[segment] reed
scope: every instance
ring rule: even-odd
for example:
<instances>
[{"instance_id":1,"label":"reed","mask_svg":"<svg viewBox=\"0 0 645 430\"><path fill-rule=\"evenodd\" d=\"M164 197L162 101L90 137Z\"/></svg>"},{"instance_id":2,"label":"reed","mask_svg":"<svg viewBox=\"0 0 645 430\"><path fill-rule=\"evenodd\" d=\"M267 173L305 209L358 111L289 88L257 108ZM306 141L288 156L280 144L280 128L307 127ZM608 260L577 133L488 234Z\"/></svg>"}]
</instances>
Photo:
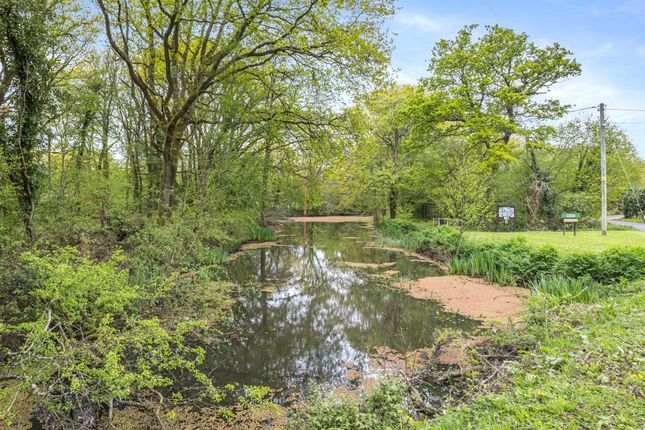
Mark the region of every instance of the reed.
<instances>
[{"instance_id":1,"label":"reed","mask_svg":"<svg viewBox=\"0 0 645 430\"><path fill-rule=\"evenodd\" d=\"M251 228L250 234L251 240L256 241L271 241L276 239L276 233L272 229L264 227L258 227L260 226Z\"/></svg>"}]
</instances>

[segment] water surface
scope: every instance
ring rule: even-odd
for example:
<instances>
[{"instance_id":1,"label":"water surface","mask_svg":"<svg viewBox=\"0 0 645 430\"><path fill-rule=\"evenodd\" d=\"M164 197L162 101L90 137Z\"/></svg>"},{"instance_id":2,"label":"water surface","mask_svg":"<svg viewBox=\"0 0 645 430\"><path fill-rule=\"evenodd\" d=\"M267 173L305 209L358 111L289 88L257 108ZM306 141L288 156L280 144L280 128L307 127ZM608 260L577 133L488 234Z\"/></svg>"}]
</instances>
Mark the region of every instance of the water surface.
<instances>
[{"instance_id":1,"label":"water surface","mask_svg":"<svg viewBox=\"0 0 645 430\"><path fill-rule=\"evenodd\" d=\"M230 341L209 353L206 365L207 371L219 385L235 382L250 385L265 385L276 389L305 390L309 383L334 385L345 382L349 369L367 373L374 371L368 359L376 347L385 346L402 352L431 345L437 328L453 327L470 330L477 326L477 322L461 316L444 312L436 302L412 298L403 292L385 287L382 274L387 271L391 278L413 279L443 274L437 266L394 251L366 247L372 232L369 227L355 223L330 224L324 223L292 223L285 225L276 247L248 251L227 264L229 279L241 286L241 295L233 310ZM356 268L346 263L394 264L387 264L382 267Z\"/></svg>"}]
</instances>

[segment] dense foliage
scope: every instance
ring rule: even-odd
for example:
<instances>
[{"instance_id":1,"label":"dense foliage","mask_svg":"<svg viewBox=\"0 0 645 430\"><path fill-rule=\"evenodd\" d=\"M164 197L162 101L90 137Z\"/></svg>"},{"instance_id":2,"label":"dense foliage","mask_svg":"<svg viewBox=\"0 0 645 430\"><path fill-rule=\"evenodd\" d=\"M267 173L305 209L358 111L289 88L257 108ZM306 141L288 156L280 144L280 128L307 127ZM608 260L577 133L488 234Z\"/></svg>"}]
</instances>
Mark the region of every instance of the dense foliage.
<instances>
[{"instance_id":1,"label":"dense foliage","mask_svg":"<svg viewBox=\"0 0 645 430\"><path fill-rule=\"evenodd\" d=\"M622 207L623 213L626 218L634 218L638 219L641 218L645 219L645 188L639 190L635 190L631 189L626 191L622 201Z\"/></svg>"},{"instance_id":2,"label":"dense foliage","mask_svg":"<svg viewBox=\"0 0 645 430\"><path fill-rule=\"evenodd\" d=\"M533 299L526 328L499 335L499 342L530 345L531 354L525 354L519 362L507 362L501 370L508 385L499 392L484 392L473 397L469 402L450 409L429 423L428 427L434 429L473 428L525 429L534 428L604 428L627 429L641 428L644 424L642 392L644 387L643 369L639 351L643 346L643 337L639 332L644 316L645 298L642 281L630 284L622 284L615 290L620 292L608 298L591 300L589 305L569 304L567 300L560 302L549 294L539 295Z\"/></svg>"},{"instance_id":3,"label":"dense foliage","mask_svg":"<svg viewBox=\"0 0 645 430\"><path fill-rule=\"evenodd\" d=\"M583 213L582 225L594 226L599 212L599 127L593 117L572 117L562 122L570 108L547 96L551 86L580 74L581 65L558 43L541 48L525 34L498 26L466 26L452 39L441 40L430 54L428 74L415 85L395 85L388 72L391 43L382 23L395 13L395 0L193 0L96 0L0 0L0 423L18 426L17 403L45 428L84 429L110 425L115 408L134 406L157 418L162 408L215 404L225 395L201 369L206 341L216 342L228 315L235 287L224 282L223 262L246 241L274 241L274 221L293 214L363 213L380 220L384 241L449 261L451 270L530 288L572 301L592 302L608 295L606 284L644 276L643 248L562 255L552 248L534 249L522 242L482 245L463 237L464 229L559 228L561 211ZM367 397L347 404L319 397L299 420L303 428L409 428L420 424L407 409L403 387L386 382ZM643 188L643 163L626 135L613 124L606 126L610 208L636 214L644 199L629 197L628 187ZM419 229L409 218L451 218L458 228ZM514 205L517 219L510 225L495 225L495 205Z\"/></svg>"},{"instance_id":4,"label":"dense foliage","mask_svg":"<svg viewBox=\"0 0 645 430\"><path fill-rule=\"evenodd\" d=\"M412 429L421 428L422 424L411 416L407 402L405 388L399 381L383 380L369 393L362 398L338 395L324 396L319 393L311 398L305 412L291 422L292 429L321 430L333 429L342 430L363 430Z\"/></svg>"},{"instance_id":5,"label":"dense foliage","mask_svg":"<svg viewBox=\"0 0 645 430\"><path fill-rule=\"evenodd\" d=\"M602 284L612 284L624 279L633 280L645 277L645 248L641 246L613 248L600 252L579 252L563 254L551 246L536 248L529 245L524 240L516 239L505 242L494 242L482 243L462 238L457 230L447 226L423 229L413 222L402 220L390 220L378 226L385 243L428 254L436 258L448 261L450 273L484 277L494 282L509 285L527 286L546 276L563 276L570 279L582 278Z\"/></svg>"}]
</instances>

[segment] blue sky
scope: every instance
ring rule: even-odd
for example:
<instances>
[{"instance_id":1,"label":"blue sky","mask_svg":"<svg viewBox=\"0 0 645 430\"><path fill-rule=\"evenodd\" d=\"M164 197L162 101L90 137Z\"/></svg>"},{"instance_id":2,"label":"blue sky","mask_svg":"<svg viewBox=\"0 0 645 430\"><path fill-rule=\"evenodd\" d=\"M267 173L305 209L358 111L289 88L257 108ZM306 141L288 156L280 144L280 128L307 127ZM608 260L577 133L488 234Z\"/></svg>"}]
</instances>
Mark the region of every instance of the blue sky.
<instances>
[{"instance_id":1,"label":"blue sky","mask_svg":"<svg viewBox=\"0 0 645 430\"><path fill-rule=\"evenodd\" d=\"M556 41L571 51L582 66L582 75L552 87L551 96L580 108L606 103L609 108L642 108L643 112L608 111L609 119L618 122L631 122L632 124L618 124L628 135L637 148L641 157L645 157L645 0L528 0L399 0L399 10L388 26L394 40L393 66L401 83L415 83L419 77L427 76L427 65L435 42L442 38L453 38L461 27L468 24L499 24L519 32L525 32L541 47ZM597 115L595 109L585 112Z\"/></svg>"}]
</instances>

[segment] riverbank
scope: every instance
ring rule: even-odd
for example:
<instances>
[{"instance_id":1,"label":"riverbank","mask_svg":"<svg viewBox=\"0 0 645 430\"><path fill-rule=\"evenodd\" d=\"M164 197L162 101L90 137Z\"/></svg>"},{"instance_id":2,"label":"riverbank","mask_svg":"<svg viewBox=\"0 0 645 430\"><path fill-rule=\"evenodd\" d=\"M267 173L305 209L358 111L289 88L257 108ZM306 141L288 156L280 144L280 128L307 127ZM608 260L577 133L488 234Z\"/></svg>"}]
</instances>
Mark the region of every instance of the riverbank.
<instances>
[{"instance_id":1,"label":"riverbank","mask_svg":"<svg viewBox=\"0 0 645 430\"><path fill-rule=\"evenodd\" d=\"M434 244L430 253L406 251L405 255L383 242L384 232L374 245L374 230L355 226L343 219L337 229L328 223L286 224L277 241L249 244L231 260L233 272L243 269L238 288L220 286L226 291L238 290L238 319L251 330L226 329L222 334L240 347L215 356L207 354L202 364L214 382L228 386L226 377L251 381L247 388L231 383L231 395L240 400L236 405L194 408L188 397L176 403L152 394L143 403L113 410L113 424L124 429L161 428L302 429L363 428L367 423L371 429L426 429L481 428L630 428L643 423L643 364L644 282L608 282L591 295L559 291L552 291L496 285L481 278L448 275L428 276L422 269L455 244L453 231L442 229L440 233L411 231L398 235L397 243ZM319 382L325 392L310 391L305 399L300 392L281 407L271 402L269 395L283 395L288 390L266 390L249 377L265 377L275 370L272 381L301 381L331 370L329 381L339 375L347 381L334 390ZM372 284L366 274L385 274L400 269L390 281L407 290L405 294ZM428 305L437 299L445 308L490 323L483 330L464 323L464 318ZM199 298L215 291L216 284L207 281L197 292ZM193 299L185 305L207 310L204 300ZM390 347L370 347L390 343L404 346L405 354ZM3 411L13 397L13 390L0 403ZM373 370L364 379L363 358ZM514 323L521 316L522 324L507 324L509 315ZM448 258L443 270L450 270L452 263ZM175 307L178 317L187 312ZM307 361L306 368L293 365ZM256 376L249 370L258 365ZM408 238L414 235L428 242ZM538 271L547 266L532 265ZM319 330L314 337L307 331Z\"/></svg>"},{"instance_id":2,"label":"riverbank","mask_svg":"<svg viewBox=\"0 0 645 430\"><path fill-rule=\"evenodd\" d=\"M643 355L645 343L642 327L645 322L645 281L637 279L630 281L613 280L596 288L588 278L573 283L562 278L561 289L546 289L543 284L553 281L545 279L531 289L524 288L528 305L523 324L509 326L504 331L487 331L483 337L472 338L454 333L439 338L426 362L426 370L416 377L407 379L413 399L419 385L442 383L448 387L449 400L425 418L426 408L416 409L418 415L405 428L443 429L468 428L488 429L545 428L604 428L637 429L645 426L645 395ZM403 225L381 229L381 243L405 245L419 253L430 242L438 245L429 255L455 250L454 236L447 230L442 232L420 231L403 223ZM640 277L638 267L643 263L637 250L627 258L622 276ZM548 272L549 266L534 263L532 268L538 277ZM580 283L585 289L593 287L595 293L573 292L566 289ZM595 254L587 253L584 258L595 262ZM494 246L482 250L500 252ZM497 257L511 263L503 253Z\"/></svg>"},{"instance_id":3,"label":"riverbank","mask_svg":"<svg viewBox=\"0 0 645 430\"><path fill-rule=\"evenodd\" d=\"M610 298L587 304L565 301L547 294L537 294L532 297L525 324L471 339L451 333L438 340L434 355L426 356L425 370L403 378L406 389L388 398L389 410L401 417L395 428L408 429L448 430L465 428L488 429L551 429L560 428L641 429L645 424L645 412L643 351L645 347L642 328L645 317L645 283L641 281L620 285L620 292ZM372 423L382 415L382 404L376 412L369 406L376 400L369 396L357 400L327 399L327 409L315 404L305 417L305 424L297 428L308 430L332 428L316 425L321 422L348 422L356 425L371 418ZM422 402L424 387L443 384L449 400L433 408ZM385 425L375 424L372 428L379 430L389 428Z\"/></svg>"}]
</instances>

